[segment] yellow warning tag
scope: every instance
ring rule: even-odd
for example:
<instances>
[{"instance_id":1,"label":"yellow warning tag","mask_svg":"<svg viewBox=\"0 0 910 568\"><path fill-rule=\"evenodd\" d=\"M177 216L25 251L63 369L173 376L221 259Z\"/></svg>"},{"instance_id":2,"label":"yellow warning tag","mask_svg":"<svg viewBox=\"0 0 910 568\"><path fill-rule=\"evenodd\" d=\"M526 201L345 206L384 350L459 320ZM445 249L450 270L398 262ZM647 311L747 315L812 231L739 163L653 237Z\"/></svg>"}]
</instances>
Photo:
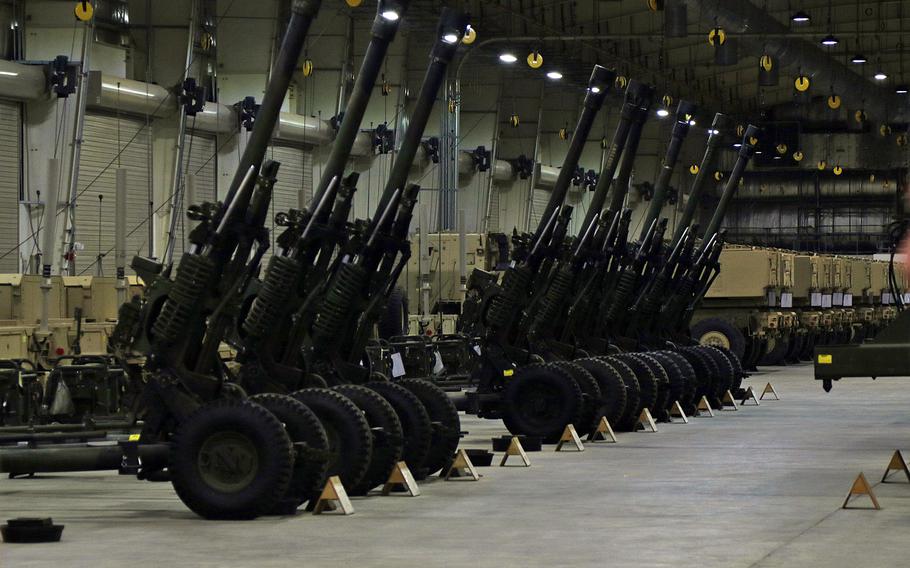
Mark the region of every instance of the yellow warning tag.
<instances>
[{"instance_id":1,"label":"yellow warning tag","mask_svg":"<svg viewBox=\"0 0 910 568\"><path fill-rule=\"evenodd\" d=\"M130 442L138 442L140 439L141 434L130 434L128 440Z\"/></svg>"},{"instance_id":2,"label":"yellow warning tag","mask_svg":"<svg viewBox=\"0 0 910 568\"><path fill-rule=\"evenodd\" d=\"M829 365L833 363L833 356L829 354L819 354L818 357L818 364L824 364Z\"/></svg>"},{"instance_id":3,"label":"yellow warning tag","mask_svg":"<svg viewBox=\"0 0 910 568\"><path fill-rule=\"evenodd\" d=\"M514 370L512 369L508 369L503 371L503 376L506 377L510 377L514 375Z\"/></svg>"}]
</instances>

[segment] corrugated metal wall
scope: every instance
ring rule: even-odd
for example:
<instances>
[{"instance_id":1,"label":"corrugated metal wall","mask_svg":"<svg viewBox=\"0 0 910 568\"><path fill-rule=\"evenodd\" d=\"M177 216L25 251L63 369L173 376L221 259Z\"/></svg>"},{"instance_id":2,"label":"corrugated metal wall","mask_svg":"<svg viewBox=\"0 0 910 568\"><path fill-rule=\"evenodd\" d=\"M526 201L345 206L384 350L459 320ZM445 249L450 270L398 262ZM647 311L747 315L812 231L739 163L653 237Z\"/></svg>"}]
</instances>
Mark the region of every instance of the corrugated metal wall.
<instances>
[{"instance_id":1,"label":"corrugated metal wall","mask_svg":"<svg viewBox=\"0 0 910 568\"><path fill-rule=\"evenodd\" d=\"M19 235L19 204L21 149L21 125L20 102L0 101L0 255L5 255L0 261L0 272L20 272L20 259L18 247Z\"/></svg>"}]
</instances>

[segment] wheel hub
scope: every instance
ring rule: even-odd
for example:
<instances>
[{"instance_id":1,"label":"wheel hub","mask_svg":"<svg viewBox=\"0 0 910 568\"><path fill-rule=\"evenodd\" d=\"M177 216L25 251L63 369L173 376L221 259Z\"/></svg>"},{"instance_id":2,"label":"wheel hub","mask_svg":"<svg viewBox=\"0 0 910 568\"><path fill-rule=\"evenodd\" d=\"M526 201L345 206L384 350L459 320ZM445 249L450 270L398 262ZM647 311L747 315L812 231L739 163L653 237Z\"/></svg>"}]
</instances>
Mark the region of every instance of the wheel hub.
<instances>
[{"instance_id":1,"label":"wheel hub","mask_svg":"<svg viewBox=\"0 0 910 568\"><path fill-rule=\"evenodd\" d=\"M723 333L716 331L710 331L701 336L699 343L702 345L720 347L727 349L731 349L731 343L728 337Z\"/></svg>"},{"instance_id":2,"label":"wheel hub","mask_svg":"<svg viewBox=\"0 0 910 568\"><path fill-rule=\"evenodd\" d=\"M237 432L217 432L208 437L202 445L198 454L197 463L201 479L215 490L227 493L231 493L240 491L249 485L255 478L259 468L259 459L255 444L246 436Z\"/></svg>"}]
</instances>

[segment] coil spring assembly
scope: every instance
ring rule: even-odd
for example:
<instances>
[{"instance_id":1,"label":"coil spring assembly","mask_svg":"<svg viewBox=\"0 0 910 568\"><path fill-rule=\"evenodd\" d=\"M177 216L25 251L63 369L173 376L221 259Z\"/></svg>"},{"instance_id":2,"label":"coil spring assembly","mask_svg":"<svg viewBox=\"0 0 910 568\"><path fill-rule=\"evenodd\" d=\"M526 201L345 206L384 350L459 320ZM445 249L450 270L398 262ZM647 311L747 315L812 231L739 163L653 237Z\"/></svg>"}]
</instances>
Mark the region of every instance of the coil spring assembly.
<instances>
[{"instance_id":1,"label":"coil spring assembly","mask_svg":"<svg viewBox=\"0 0 910 568\"><path fill-rule=\"evenodd\" d=\"M530 271L525 267L517 267L506 272L502 284L502 292L491 300L491 304L487 316L488 324L496 326L507 326L517 309L520 301L526 296L531 276Z\"/></svg>"},{"instance_id":2,"label":"coil spring assembly","mask_svg":"<svg viewBox=\"0 0 910 568\"><path fill-rule=\"evenodd\" d=\"M631 271L624 271L620 277L613 296L613 300L606 314L606 321L611 322L618 320L627 305L635 286L636 280L636 274Z\"/></svg>"},{"instance_id":3,"label":"coil spring assembly","mask_svg":"<svg viewBox=\"0 0 910 568\"><path fill-rule=\"evenodd\" d=\"M286 307L286 302L298 279L301 271L301 264L293 258L282 256L273 256L270 260L260 289L242 326L244 332L253 337L263 337L276 325L279 315Z\"/></svg>"},{"instance_id":4,"label":"coil spring assembly","mask_svg":"<svg viewBox=\"0 0 910 568\"><path fill-rule=\"evenodd\" d=\"M338 341L341 330L346 321L347 316L350 312L351 306L362 289L367 277L367 272L362 266L351 264L342 264L338 270L336 284L327 293L313 327L313 342L318 347L324 348Z\"/></svg>"},{"instance_id":5,"label":"coil spring assembly","mask_svg":"<svg viewBox=\"0 0 910 568\"><path fill-rule=\"evenodd\" d=\"M152 331L155 337L166 343L172 343L185 332L190 316L197 308L207 290L207 285L214 270L214 263L210 258L196 255L187 254L182 257L178 266L176 278L159 315L153 324Z\"/></svg>"},{"instance_id":6,"label":"coil spring assembly","mask_svg":"<svg viewBox=\"0 0 910 568\"><path fill-rule=\"evenodd\" d=\"M572 280L572 274L567 270L559 270L544 297L542 302L541 309L534 323L534 327L547 325L553 321L557 316L562 299L568 295Z\"/></svg>"},{"instance_id":7,"label":"coil spring assembly","mask_svg":"<svg viewBox=\"0 0 910 568\"><path fill-rule=\"evenodd\" d=\"M660 302L666 290L669 278L665 274L661 273L656 276L650 293L646 294L643 300L639 312L644 315L649 316L656 314L658 310Z\"/></svg>"}]
</instances>

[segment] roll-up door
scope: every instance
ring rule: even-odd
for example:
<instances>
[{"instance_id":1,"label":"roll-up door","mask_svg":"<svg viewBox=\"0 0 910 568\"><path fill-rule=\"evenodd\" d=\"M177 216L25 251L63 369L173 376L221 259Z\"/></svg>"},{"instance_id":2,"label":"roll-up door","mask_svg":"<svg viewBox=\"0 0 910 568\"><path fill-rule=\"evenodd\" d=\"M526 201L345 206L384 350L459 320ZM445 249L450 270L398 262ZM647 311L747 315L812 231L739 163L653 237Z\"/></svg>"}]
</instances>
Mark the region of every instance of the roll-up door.
<instances>
[{"instance_id":1,"label":"roll-up door","mask_svg":"<svg viewBox=\"0 0 910 568\"><path fill-rule=\"evenodd\" d=\"M536 188L532 190L531 209L531 223L529 228L526 228L531 231L535 230L539 223L548 203L551 193L549 190L539 189Z\"/></svg>"},{"instance_id":2,"label":"roll-up door","mask_svg":"<svg viewBox=\"0 0 910 568\"><path fill-rule=\"evenodd\" d=\"M489 204L489 218L487 224L487 232L500 232L500 189L495 183L490 187Z\"/></svg>"},{"instance_id":3,"label":"roll-up door","mask_svg":"<svg viewBox=\"0 0 910 568\"><path fill-rule=\"evenodd\" d=\"M183 164L182 168L184 183L188 184L189 177L193 176L195 180L195 195L189 195L189 185L186 185L187 193L184 198L182 209L176 230L177 241L174 248L173 260L176 265L188 244L189 234L193 227L191 222L186 218L186 209L193 204L199 204L207 201L212 202L216 201L217 167L217 142L214 136L198 132L188 131L186 135Z\"/></svg>"},{"instance_id":4,"label":"roll-up door","mask_svg":"<svg viewBox=\"0 0 910 568\"><path fill-rule=\"evenodd\" d=\"M277 213L291 209L300 209L309 205L313 190L312 156L311 152L301 146L275 144L269 147L266 158L280 163L278 176L273 192L268 223L271 241L271 247L265 258L264 265L274 249L275 239L280 233L282 229L274 224L274 218Z\"/></svg>"},{"instance_id":5,"label":"roll-up door","mask_svg":"<svg viewBox=\"0 0 910 568\"><path fill-rule=\"evenodd\" d=\"M114 276L114 253L116 174L119 167L127 170L127 259L138 253L148 254L148 187L149 133L144 119L100 114L87 114L85 118L83 142L79 167L78 196L76 203L76 242L81 243L84 249L77 252L75 264L77 274L98 274L97 255L102 254L101 273L106 276Z\"/></svg>"},{"instance_id":6,"label":"roll-up door","mask_svg":"<svg viewBox=\"0 0 910 568\"><path fill-rule=\"evenodd\" d=\"M0 253L3 257L0 261L0 272L16 273L20 272L19 227L19 201L21 152L20 135L21 131L20 118L20 103L8 101L0 101Z\"/></svg>"}]
</instances>

